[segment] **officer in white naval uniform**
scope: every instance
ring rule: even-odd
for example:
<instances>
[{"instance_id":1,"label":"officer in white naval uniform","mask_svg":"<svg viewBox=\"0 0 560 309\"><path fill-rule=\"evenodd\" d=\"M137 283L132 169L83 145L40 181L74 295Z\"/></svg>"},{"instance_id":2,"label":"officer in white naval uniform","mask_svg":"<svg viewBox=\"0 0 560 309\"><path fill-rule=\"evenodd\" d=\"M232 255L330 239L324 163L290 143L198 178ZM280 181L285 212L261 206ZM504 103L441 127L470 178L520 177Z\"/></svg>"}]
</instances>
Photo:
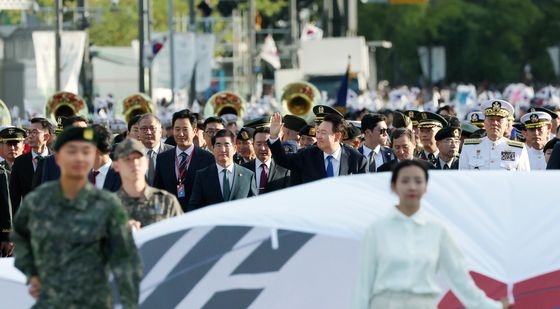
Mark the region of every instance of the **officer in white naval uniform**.
<instances>
[{"instance_id":1,"label":"officer in white naval uniform","mask_svg":"<svg viewBox=\"0 0 560 309\"><path fill-rule=\"evenodd\" d=\"M523 125L523 130L526 141L526 146L529 158L531 170L546 170L546 162L543 149L548 141L552 125L551 123L552 117L545 112L536 111L527 113L521 118L521 122Z\"/></svg>"},{"instance_id":2,"label":"officer in white naval uniform","mask_svg":"<svg viewBox=\"0 0 560 309\"><path fill-rule=\"evenodd\" d=\"M493 100L485 101L481 107L485 115L484 125L487 136L479 139L465 139L459 162L459 170L507 170L530 171L530 165L527 151L523 143L510 140L504 137L504 132L508 126L508 118L512 115L514 110L512 105L505 100Z\"/></svg>"}]
</instances>

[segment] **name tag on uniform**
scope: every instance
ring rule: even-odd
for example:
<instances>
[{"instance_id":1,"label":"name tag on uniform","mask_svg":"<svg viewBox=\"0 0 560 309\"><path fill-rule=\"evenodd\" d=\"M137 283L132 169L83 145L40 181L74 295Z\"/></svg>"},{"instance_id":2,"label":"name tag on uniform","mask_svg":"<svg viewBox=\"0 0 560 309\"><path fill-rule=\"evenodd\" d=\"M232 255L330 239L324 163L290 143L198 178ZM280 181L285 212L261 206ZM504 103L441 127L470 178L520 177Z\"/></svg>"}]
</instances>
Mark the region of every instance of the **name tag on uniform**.
<instances>
[{"instance_id":1,"label":"name tag on uniform","mask_svg":"<svg viewBox=\"0 0 560 309\"><path fill-rule=\"evenodd\" d=\"M501 154L501 160L504 161L515 161L515 152L507 151L502 151Z\"/></svg>"},{"instance_id":2,"label":"name tag on uniform","mask_svg":"<svg viewBox=\"0 0 560 309\"><path fill-rule=\"evenodd\" d=\"M185 198L186 195L185 190L184 183L183 185L182 183L177 185L177 197L180 198Z\"/></svg>"}]
</instances>

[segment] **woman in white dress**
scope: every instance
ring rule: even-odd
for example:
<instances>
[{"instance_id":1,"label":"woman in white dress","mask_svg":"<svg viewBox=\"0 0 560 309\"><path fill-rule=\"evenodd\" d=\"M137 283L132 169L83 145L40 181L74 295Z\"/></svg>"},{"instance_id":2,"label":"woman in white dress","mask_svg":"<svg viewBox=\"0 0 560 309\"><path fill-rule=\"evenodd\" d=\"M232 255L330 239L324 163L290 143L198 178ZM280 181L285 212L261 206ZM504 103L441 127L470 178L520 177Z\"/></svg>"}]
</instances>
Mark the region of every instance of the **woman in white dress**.
<instances>
[{"instance_id":1,"label":"woman in white dress","mask_svg":"<svg viewBox=\"0 0 560 309\"><path fill-rule=\"evenodd\" d=\"M474 283L468 272L462 254L444 226L426 214L421 208L420 201L427 188L428 174L427 168L421 161L405 160L398 163L394 168L391 180L391 190L399 196L399 204L391 210L389 214L375 223L372 229L373 239L374 264L372 268L373 289L369 304L369 308L395 309L399 308L432 309L437 308L438 295L441 291L436 282L436 273L441 270L446 276L452 290L466 308L506 308L510 306L507 299L498 301L488 298Z\"/></svg>"}]
</instances>

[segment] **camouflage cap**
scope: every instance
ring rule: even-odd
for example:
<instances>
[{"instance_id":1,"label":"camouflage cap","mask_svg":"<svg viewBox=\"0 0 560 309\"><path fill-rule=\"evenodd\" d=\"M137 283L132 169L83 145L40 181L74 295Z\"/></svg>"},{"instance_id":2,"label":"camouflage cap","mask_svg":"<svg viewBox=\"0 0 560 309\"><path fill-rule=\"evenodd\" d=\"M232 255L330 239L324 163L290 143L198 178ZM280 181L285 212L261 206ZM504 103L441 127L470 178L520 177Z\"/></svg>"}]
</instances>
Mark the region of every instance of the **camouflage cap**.
<instances>
[{"instance_id":1,"label":"camouflage cap","mask_svg":"<svg viewBox=\"0 0 560 309\"><path fill-rule=\"evenodd\" d=\"M89 127L85 128L77 127L69 127L64 130L57 138L54 147L54 151L59 151L63 145L69 142L76 141L81 141L88 142L97 147L97 140L94 128Z\"/></svg>"},{"instance_id":2,"label":"camouflage cap","mask_svg":"<svg viewBox=\"0 0 560 309\"><path fill-rule=\"evenodd\" d=\"M131 153L137 152L143 155L145 150L143 145L140 141L130 138L128 138L116 145L113 156L114 160L118 160L122 158L128 157Z\"/></svg>"}]
</instances>

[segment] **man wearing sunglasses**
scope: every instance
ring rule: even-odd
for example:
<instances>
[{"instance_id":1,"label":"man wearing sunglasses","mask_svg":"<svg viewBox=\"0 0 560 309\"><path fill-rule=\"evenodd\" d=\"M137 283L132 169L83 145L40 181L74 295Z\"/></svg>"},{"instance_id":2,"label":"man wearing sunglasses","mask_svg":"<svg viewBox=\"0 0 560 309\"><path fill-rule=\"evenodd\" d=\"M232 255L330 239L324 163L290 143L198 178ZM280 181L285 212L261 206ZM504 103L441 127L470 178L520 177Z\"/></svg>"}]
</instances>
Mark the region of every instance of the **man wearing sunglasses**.
<instances>
[{"instance_id":1,"label":"man wearing sunglasses","mask_svg":"<svg viewBox=\"0 0 560 309\"><path fill-rule=\"evenodd\" d=\"M364 142L362 146L357 149L366 158L367 164L366 171L370 173L375 172L382 165L396 158L392 148L386 147L388 139L388 128L384 116L379 114L366 114L361 121L361 129L364 135Z\"/></svg>"}]
</instances>

